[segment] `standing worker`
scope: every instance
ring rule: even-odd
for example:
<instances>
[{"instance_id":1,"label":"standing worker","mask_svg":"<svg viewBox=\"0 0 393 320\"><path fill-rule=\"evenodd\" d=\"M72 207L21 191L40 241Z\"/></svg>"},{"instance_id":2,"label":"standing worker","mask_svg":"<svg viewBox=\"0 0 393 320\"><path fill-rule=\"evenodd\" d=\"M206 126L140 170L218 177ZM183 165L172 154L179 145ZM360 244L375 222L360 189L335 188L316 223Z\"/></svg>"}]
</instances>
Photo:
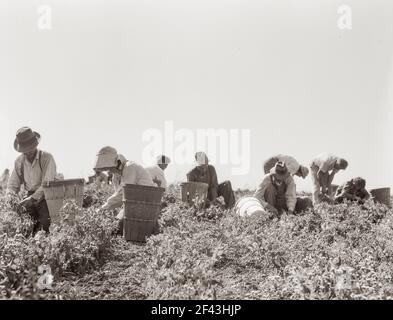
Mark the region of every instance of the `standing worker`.
<instances>
[{"instance_id":1,"label":"standing worker","mask_svg":"<svg viewBox=\"0 0 393 320\"><path fill-rule=\"evenodd\" d=\"M226 208L232 208L235 204L235 198L233 190L230 181L225 181L220 184L218 182L216 171L214 166L210 165L207 156L204 152L197 152L195 155L195 159L197 163L196 167L190 171L187 175L187 180L190 182L200 182L209 184L208 191L208 200L213 203L218 197L223 196Z\"/></svg>"},{"instance_id":2,"label":"standing worker","mask_svg":"<svg viewBox=\"0 0 393 320\"><path fill-rule=\"evenodd\" d=\"M163 188L167 191L168 186L166 180L164 171L168 166L171 161L170 158L164 155L161 155L157 157L157 164L154 166L146 168L146 169L149 173L154 183L159 187Z\"/></svg>"},{"instance_id":3,"label":"standing worker","mask_svg":"<svg viewBox=\"0 0 393 320\"><path fill-rule=\"evenodd\" d=\"M331 154L326 153L322 153L315 158L311 163L311 173L313 185L313 198L314 204L319 203L324 200L331 200L332 196L332 182L335 176L335 174L341 170L345 170L348 166L348 162L344 159Z\"/></svg>"},{"instance_id":4,"label":"standing worker","mask_svg":"<svg viewBox=\"0 0 393 320\"><path fill-rule=\"evenodd\" d=\"M42 229L49 233L50 219L49 212L42 185L46 182L54 181L56 176L56 165L53 157L50 153L37 149L40 139L40 135L28 127L23 127L17 131L14 146L15 150L21 154L15 161L15 165L8 183L7 193L19 193L21 187L23 184L28 196L20 204L29 213L33 220L34 224L33 234Z\"/></svg>"}]
</instances>

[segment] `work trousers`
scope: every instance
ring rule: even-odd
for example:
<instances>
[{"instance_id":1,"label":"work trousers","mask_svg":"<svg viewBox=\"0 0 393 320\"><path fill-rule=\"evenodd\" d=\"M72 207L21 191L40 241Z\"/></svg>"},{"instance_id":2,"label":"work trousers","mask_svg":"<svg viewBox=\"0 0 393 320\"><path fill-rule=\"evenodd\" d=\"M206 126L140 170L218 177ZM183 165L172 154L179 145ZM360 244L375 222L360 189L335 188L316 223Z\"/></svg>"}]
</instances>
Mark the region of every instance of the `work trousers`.
<instances>
[{"instance_id":1,"label":"work trousers","mask_svg":"<svg viewBox=\"0 0 393 320\"><path fill-rule=\"evenodd\" d=\"M33 237L38 231L43 230L49 233L50 219L49 211L48 208L47 203L45 199L43 199L34 205L28 208L26 208L26 212L29 214L32 219L34 224L33 229Z\"/></svg>"},{"instance_id":2,"label":"work trousers","mask_svg":"<svg viewBox=\"0 0 393 320\"><path fill-rule=\"evenodd\" d=\"M218 197L221 196L225 199L224 200L226 208L232 208L235 204L235 196L230 181L225 181L218 185L218 188L217 193Z\"/></svg>"},{"instance_id":3,"label":"work trousers","mask_svg":"<svg viewBox=\"0 0 393 320\"><path fill-rule=\"evenodd\" d=\"M282 214L283 211L289 211L286 203L285 190L285 185L279 186L274 186L273 184L269 184L269 185L266 189L264 196L266 202L278 210L279 214ZM313 207L311 199L306 197L297 197L296 205L294 211L295 213L299 213L305 211L309 208Z\"/></svg>"},{"instance_id":4,"label":"work trousers","mask_svg":"<svg viewBox=\"0 0 393 320\"><path fill-rule=\"evenodd\" d=\"M326 195L331 198L331 194L329 194L329 189L326 194L322 194L321 186L322 184L322 180L325 180L323 181L326 186L329 178L329 173L321 173L319 178L318 175L319 168L318 167L313 165L312 167L311 165L311 174L313 189L313 200L314 204L317 204L321 202L324 195Z\"/></svg>"}]
</instances>

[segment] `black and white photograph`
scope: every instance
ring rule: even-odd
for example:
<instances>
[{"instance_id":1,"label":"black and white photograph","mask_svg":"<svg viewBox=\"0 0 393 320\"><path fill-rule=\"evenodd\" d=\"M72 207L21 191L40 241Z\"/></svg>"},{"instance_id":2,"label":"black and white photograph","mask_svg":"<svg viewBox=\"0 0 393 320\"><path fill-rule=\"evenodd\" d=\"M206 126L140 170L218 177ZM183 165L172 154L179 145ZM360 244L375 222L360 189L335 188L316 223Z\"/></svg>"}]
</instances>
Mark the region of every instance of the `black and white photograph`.
<instances>
[{"instance_id":1,"label":"black and white photograph","mask_svg":"<svg viewBox=\"0 0 393 320\"><path fill-rule=\"evenodd\" d=\"M385 0L0 0L0 300L128 300L134 307L150 302L145 312L152 319L199 317L235 318L248 310L245 301L332 300L393 300L393 214L392 207L393 167L393 1Z\"/></svg>"}]
</instances>

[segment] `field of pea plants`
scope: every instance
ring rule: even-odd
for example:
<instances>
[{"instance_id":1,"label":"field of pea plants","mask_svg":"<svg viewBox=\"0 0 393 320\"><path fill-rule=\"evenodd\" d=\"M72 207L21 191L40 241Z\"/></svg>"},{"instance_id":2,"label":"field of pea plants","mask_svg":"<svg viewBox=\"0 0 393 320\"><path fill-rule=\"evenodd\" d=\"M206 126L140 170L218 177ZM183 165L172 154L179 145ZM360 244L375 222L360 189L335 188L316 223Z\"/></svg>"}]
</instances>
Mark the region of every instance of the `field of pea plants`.
<instances>
[{"instance_id":1,"label":"field of pea plants","mask_svg":"<svg viewBox=\"0 0 393 320\"><path fill-rule=\"evenodd\" d=\"M90 187L86 190L90 206L81 210L70 201L62 211L65 220L47 236L41 232L31 237L32 223L27 216L16 211L19 198L7 199L0 194L0 299L279 299L393 299L393 214L387 207L369 201L363 206L349 204L333 205L323 204L301 215L274 217L266 215L241 218L234 213L216 206L202 211L188 207L179 200L179 186L172 186L170 192L165 196L160 221L160 233L149 238L146 244L127 243L116 234L115 213L97 213L96 209L102 204L110 193L109 189L97 191ZM45 288L39 285L42 278L42 266L49 266L53 278ZM70 224L68 219L74 215L76 223ZM238 198L248 191L237 191Z\"/></svg>"}]
</instances>

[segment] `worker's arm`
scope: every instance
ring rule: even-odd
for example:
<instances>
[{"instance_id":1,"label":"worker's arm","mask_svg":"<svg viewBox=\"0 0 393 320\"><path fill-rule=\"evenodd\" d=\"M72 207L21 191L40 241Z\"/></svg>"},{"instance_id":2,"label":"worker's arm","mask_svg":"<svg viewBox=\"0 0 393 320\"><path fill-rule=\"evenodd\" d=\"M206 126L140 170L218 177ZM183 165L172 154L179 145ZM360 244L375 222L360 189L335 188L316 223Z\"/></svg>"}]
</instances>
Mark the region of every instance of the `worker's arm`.
<instances>
[{"instance_id":1,"label":"worker's arm","mask_svg":"<svg viewBox=\"0 0 393 320\"><path fill-rule=\"evenodd\" d=\"M47 153L41 155L42 159L42 169L43 173L41 186L31 195L31 198L39 202L40 201L44 198L44 193L42 185L46 184L45 183L45 182L54 181L56 176L56 164L52 155Z\"/></svg>"},{"instance_id":2,"label":"worker's arm","mask_svg":"<svg viewBox=\"0 0 393 320\"><path fill-rule=\"evenodd\" d=\"M267 203L265 199L265 192L269 183L270 183L270 176L266 175L261 183L258 187L254 194L254 197L258 199L262 204L265 208L267 204Z\"/></svg>"},{"instance_id":3,"label":"worker's arm","mask_svg":"<svg viewBox=\"0 0 393 320\"><path fill-rule=\"evenodd\" d=\"M123 202L123 185L122 185L117 188L115 193L107 199L107 202L100 208L103 210L111 210L122 206Z\"/></svg>"},{"instance_id":4,"label":"worker's arm","mask_svg":"<svg viewBox=\"0 0 393 320\"><path fill-rule=\"evenodd\" d=\"M209 191L210 195L209 198L211 201L215 201L217 199L218 195L218 180L215 168L213 166L209 166L210 174L210 182Z\"/></svg>"},{"instance_id":5,"label":"worker's arm","mask_svg":"<svg viewBox=\"0 0 393 320\"><path fill-rule=\"evenodd\" d=\"M123 173L120 179L121 180L117 186L114 194L108 198L106 203L100 208L103 210L111 210L122 206L123 202L123 187L127 184L135 184L137 179L137 171L131 166L129 167L125 167L123 171Z\"/></svg>"},{"instance_id":6,"label":"worker's arm","mask_svg":"<svg viewBox=\"0 0 393 320\"><path fill-rule=\"evenodd\" d=\"M20 181L20 179L16 171L16 169L14 168L11 175L7 185L7 194L18 193L19 193L22 181ZM16 167L17 164L15 164L15 168Z\"/></svg>"},{"instance_id":7,"label":"worker's arm","mask_svg":"<svg viewBox=\"0 0 393 320\"><path fill-rule=\"evenodd\" d=\"M334 179L335 175L338 171L339 170L333 169L331 173L329 175L328 173L327 181L327 185L328 195L331 196L332 196L332 183Z\"/></svg>"}]
</instances>

